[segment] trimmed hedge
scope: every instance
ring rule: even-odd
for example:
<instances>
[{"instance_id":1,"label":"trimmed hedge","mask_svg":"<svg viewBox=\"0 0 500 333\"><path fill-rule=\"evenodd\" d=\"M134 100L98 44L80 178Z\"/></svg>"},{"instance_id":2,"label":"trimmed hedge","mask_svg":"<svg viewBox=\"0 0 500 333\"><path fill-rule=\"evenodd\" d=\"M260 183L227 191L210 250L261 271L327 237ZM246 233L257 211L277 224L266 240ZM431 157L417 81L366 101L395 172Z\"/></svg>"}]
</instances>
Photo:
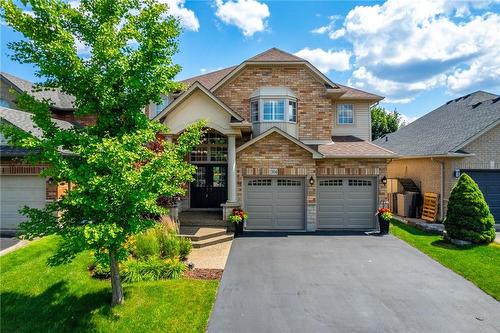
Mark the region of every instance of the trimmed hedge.
<instances>
[{"instance_id":1,"label":"trimmed hedge","mask_svg":"<svg viewBox=\"0 0 500 333\"><path fill-rule=\"evenodd\" d=\"M467 174L463 173L452 190L448 204L447 215L444 221L445 229L449 237L476 243L491 243L495 238L494 219L485 200L483 195L475 181Z\"/></svg>"}]
</instances>

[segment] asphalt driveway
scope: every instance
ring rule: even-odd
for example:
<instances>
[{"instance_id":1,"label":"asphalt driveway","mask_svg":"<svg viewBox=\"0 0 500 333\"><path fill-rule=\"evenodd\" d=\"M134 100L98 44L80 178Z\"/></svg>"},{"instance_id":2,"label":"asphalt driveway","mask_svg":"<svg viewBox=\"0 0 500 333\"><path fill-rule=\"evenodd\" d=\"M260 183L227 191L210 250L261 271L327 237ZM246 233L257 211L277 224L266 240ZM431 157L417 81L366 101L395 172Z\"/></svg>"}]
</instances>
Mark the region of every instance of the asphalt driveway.
<instances>
[{"instance_id":1,"label":"asphalt driveway","mask_svg":"<svg viewBox=\"0 0 500 333\"><path fill-rule=\"evenodd\" d=\"M235 239L225 269L212 315L209 323L208 332L431 332L500 332L500 303L463 278L393 236L380 237L360 235L278 235L262 237L247 237Z\"/></svg>"}]
</instances>

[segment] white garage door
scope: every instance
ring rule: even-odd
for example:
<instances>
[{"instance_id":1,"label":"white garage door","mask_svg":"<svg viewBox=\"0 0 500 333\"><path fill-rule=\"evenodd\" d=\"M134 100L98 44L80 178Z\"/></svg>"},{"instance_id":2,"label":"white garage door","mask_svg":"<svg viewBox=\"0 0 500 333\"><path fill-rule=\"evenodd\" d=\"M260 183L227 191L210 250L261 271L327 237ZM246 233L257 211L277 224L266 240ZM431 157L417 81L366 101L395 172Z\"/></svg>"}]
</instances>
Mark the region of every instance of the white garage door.
<instances>
[{"instance_id":1,"label":"white garage door","mask_svg":"<svg viewBox=\"0 0 500 333\"><path fill-rule=\"evenodd\" d=\"M249 216L246 229L253 230L303 230L305 227L305 206L304 179L296 178L253 178L251 179L245 179L245 205Z\"/></svg>"},{"instance_id":2,"label":"white garage door","mask_svg":"<svg viewBox=\"0 0 500 333\"><path fill-rule=\"evenodd\" d=\"M45 183L45 178L38 176L0 176L0 196L1 208L0 212L1 224L0 223L2 229L16 229L20 223L27 219L17 211L25 205L34 208L40 208L44 207L46 198Z\"/></svg>"},{"instance_id":3,"label":"white garage door","mask_svg":"<svg viewBox=\"0 0 500 333\"><path fill-rule=\"evenodd\" d=\"M373 229L375 226L375 211L376 193L375 188L376 184L376 180L371 178L322 178L318 180L318 203L317 215L318 221L318 228L331 229Z\"/></svg>"}]
</instances>

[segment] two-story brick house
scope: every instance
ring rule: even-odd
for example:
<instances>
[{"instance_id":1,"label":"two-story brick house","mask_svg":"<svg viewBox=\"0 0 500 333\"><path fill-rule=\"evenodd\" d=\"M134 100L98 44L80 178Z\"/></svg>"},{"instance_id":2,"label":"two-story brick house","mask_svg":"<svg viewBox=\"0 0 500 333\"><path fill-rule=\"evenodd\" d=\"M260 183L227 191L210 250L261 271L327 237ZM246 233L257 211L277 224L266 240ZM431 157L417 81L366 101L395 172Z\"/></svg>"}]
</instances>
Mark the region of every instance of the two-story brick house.
<instances>
[{"instance_id":1,"label":"two-story brick house","mask_svg":"<svg viewBox=\"0 0 500 333\"><path fill-rule=\"evenodd\" d=\"M376 227L375 212L378 205L385 200L385 178L388 159L395 158L395 153L370 143L371 133L370 106L380 101L382 97L335 83L304 59L274 48L248 59L238 65L185 80L186 90L172 98L170 103L153 118L169 126L172 140L190 124L200 119L206 119L210 130L203 143L190 154L190 162L198 166L195 179L182 203L182 209L223 209L224 218L233 207L241 207L249 212L246 230L372 229Z\"/></svg>"}]
</instances>

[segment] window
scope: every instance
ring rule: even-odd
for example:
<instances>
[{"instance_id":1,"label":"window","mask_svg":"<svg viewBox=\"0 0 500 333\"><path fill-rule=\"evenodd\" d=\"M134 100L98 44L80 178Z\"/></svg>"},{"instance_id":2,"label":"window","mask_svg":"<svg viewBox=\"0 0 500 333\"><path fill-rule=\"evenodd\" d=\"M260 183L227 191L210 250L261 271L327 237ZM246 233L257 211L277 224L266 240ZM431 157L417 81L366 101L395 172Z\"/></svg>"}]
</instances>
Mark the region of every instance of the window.
<instances>
[{"instance_id":1,"label":"window","mask_svg":"<svg viewBox=\"0 0 500 333\"><path fill-rule=\"evenodd\" d=\"M263 120L266 121L282 121L286 118L284 117L285 113L285 100L264 100L263 103Z\"/></svg>"},{"instance_id":2,"label":"window","mask_svg":"<svg viewBox=\"0 0 500 333\"><path fill-rule=\"evenodd\" d=\"M271 186L272 180L270 179L258 179L256 180L252 180L248 181L248 186Z\"/></svg>"},{"instance_id":3,"label":"window","mask_svg":"<svg viewBox=\"0 0 500 333\"><path fill-rule=\"evenodd\" d=\"M343 184L343 180L341 179L335 179L331 180L324 180L319 182L319 186L342 186Z\"/></svg>"},{"instance_id":4,"label":"window","mask_svg":"<svg viewBox=\"0 0 500 333\"><path fill-rule=\"evenodd\" d=\"M353 105L351 104L339 104L337 108L337 123L340 124L353 124Z\"/></svg>"},{"instance_id":5,"label":"window","mask_svg":"<svg viewBox=\"0 0 500 333\"><path fill-rule=\"evenodd\" d=\"M201 144L194 148L190 154L190 162L227 162L227 138L219 133L213 132L207 132L204 136Z\"/></svg>"},{"instance_id":6,"label":"window","mask_svg":"<svg viewBox=\"0 0 500 333\"><path fill-rule=\"evenodd\" d=\"M252 101L251 104L251 116L252 122L258 122L259 120L259 102L258 100L256 101Z\"/></svg>"},{"instance_id":7,"label":"window","mask_svg":"<svg viewBox=\"0 0 500 333\"><path fill-rule=\"evenodd\" d=\"M0 99L0 106L3 107L9 108L11 107L10 102L4 99Z\"/></svg>"},{"instance_id":8,"label":"window","mask_svg":"<svg viewBox=\"0 0 500 333\"><path fill-rule=\"evenodd\" d=\"M281 179L280 179L278 179L277 182L277 186L300 186L302 185L300 180Z\"/></svg>"},{"instance_id":9,"label":"window","mask_svg":"<svg viewBox=\"0 0 500 333\"><path fill-rule=\"evenodd\" d=\"M348 184L350 186L371 186L372 184L372 182L371 181L363 180L353 179L349 179Z\"/></svg>"},{"instance_id":10,"label":"window","mask_svg":"<svg viewBox=\"0 0 500 333\"><path fill-rule=\"evenodd\" d=\"M153 118L163 111L170 103L170 99L168 96L162 95L161 96L161 101L159 104L155 104L154 109L151 115L151 118Z\"/></svg>"},{"instance_id":11,"label":"window","mask_svg":"<svg viewBox=\"0 0 500 333\"><path fill-rule=\"evenodd\" d=\"M291 101L290 99L289 103L288 114L288 121L292 122L296 122L297 118L297 102L295 101Z\"/></svg>"}]
</instances>

